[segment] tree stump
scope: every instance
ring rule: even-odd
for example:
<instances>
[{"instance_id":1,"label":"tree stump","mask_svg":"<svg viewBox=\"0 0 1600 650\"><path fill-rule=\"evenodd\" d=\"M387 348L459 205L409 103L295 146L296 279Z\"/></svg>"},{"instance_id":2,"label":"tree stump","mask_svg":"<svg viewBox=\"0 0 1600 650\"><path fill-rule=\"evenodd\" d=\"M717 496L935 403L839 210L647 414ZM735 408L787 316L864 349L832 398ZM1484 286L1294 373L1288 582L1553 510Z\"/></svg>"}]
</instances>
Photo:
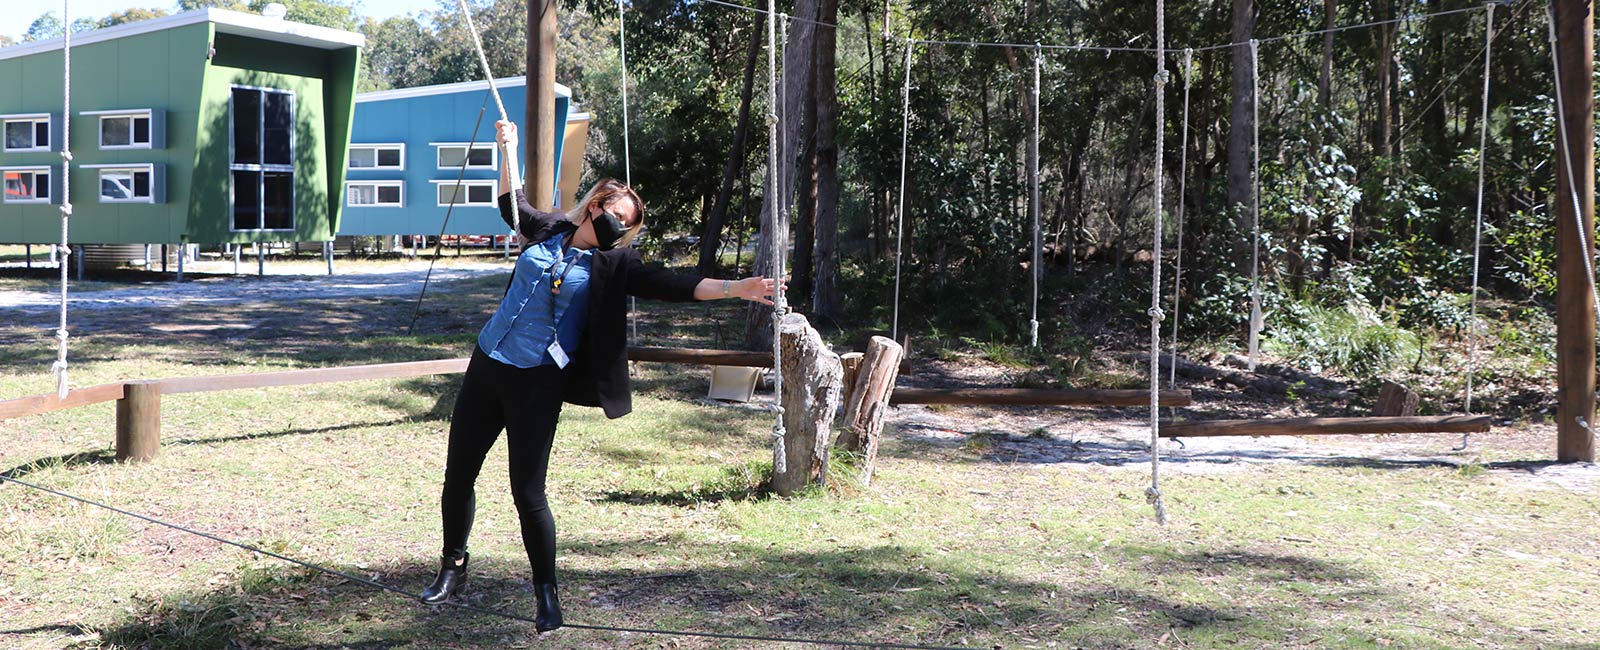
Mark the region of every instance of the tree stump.
<instances>
[{"instance_id":1,"label":"tree stump","mask_svg":"<svg viewBox=\"0 0 1600 650\"><path fill-rule=\"evenodd\" d=\"M843 403L848 405L852 397L856 381L864 356L863 352L849 352L839 356L843 366L842 397Z\"/></svg>"},{"instance_id":2,"label":"tree stump","mask_svg":"<svg viewBox=\"0 0 1600 650\"><path fill-rule=\"evenodd\" d=\"M1372 415L1389 417L1400 416L1415 416L1420 400L1418 395L1404 386L1386 379L1382 384L1378 400L1372 411Z\"/></svg>"},{"instance_id":3,"label":"tree stump","mask_svg":"<svg viewBox=\"0 0 1600 650\"><path fill-rule=\"evenodd\" d=\"M828 348L819 334L801 314L787 314L780 323L783 390L779 398L784 409L783 418L786 468L781 472L773 471L771 488L780 496L790 496L812 481L825 478L832 425L841 402L843 367L839 357Z\"/></svg>"},{"instance_id":4,"label":"tree stump","mask_svg":"<svg viewBox=\"0 0 1600 650\"><path fill-rule=\"evenodd\" d=\"M890 339L883 337L873 337L870 341L845 406L844 427L837 443L841 448L861 454L861 481L868 485L875 467L875 461L883 424L902 361L904 348Z\"/></svg>"}]
</instances>

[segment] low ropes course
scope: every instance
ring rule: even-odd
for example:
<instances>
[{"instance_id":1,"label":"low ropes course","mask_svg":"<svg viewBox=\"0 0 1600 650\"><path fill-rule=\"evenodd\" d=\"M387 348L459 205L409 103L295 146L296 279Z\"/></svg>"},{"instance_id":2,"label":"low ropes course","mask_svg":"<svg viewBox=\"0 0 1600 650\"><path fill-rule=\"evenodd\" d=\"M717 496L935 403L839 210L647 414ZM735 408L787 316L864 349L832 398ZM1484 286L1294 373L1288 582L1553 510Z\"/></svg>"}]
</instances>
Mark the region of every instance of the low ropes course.
<instances>
[{"instance_id":1,"label":"low ropes course","mask_svg":"<svg viewBox=\"0 0 1600 650\"><path fill-rule=\"evenodd\" d=\"M272 558L331 576L414 599L419 599L421 595L385 583L280 554L268 550L134 512L16 478L0 472L0 483L8 482L40 492L105 510ZM624 633L734 640L790 643L811 645L902 649L913 650L979 650L971 647L853 641L737 634L616 626L563 623L563 628ZM446 601L442 606L527 623L535 623L534 618L500 610L450 601Z\"/></svg>"}]
</instances>

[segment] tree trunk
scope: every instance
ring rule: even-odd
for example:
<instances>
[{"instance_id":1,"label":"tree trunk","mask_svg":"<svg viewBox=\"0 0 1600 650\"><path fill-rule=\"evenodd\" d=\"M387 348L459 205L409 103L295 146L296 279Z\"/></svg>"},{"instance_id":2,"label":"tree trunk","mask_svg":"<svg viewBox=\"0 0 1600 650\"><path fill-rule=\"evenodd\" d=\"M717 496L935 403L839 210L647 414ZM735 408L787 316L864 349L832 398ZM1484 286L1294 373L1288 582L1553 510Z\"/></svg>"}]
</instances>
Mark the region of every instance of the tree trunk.
<instances>
[{"instance_id":1,"label":"tree trunk","mask_svg":"<svg viewBox=\"0 0 1600 650\"><path fill-rule=\"evenodd\" d=\"M771 483L773 491L782 496L790 496L815 479L825 479L831 430L841 400L843 368L839 356L831 351L821 337L801 314L788 314L782 319L781 336L783 391L779 397L783 406L785 471L774 471Z\"/></svg>"},{"instance_id":2,"label":"tree trunk","mask_svg":"<svg viewBox=\"0 0 1600 650\"><path fill-rule=\"evenodd\" d=\"M1377 80L1376 132L1374 136L1374 143L1378 157L1389 157L1392 152L1391 88L1393 84L1391 79L1394 33L1394 25L1386 23L1378 27ZM1379 5L1379 20L1390 20L1389 0L1383 0Z\"/></svg>"},{"instance_id":3,"label":"tree trunk","mask_svg":"<svg viewBox=\"0 0 1600 650\"><path fill-rule=\"evenodd\" d=\"M814 27L813 51L807 61L809 68L802 120L804 132L801 140L798 178L799 184L795 191L797 203L797 219L794 234L794 254L791 286L794 291L791 302L804 308L810 305L814 291L814 261L818 183L817 97L818 87L817 56L815 50L824 27Z\"/></svg>"},{"instance_id":4,"label":"tree trunk","mask_svg":"<svg viewBox=\"0 0 1600 650\"><path fill-rule=\"evenodd\" d=\"M753 95L754 74L764 34L764 14L756 14L748 48L734 137L717 198L706 221L700 244L700 254L696 272L703 276L714 275L718 265L717 254L720 248L724 221L733 192L735 180L744 167L746 143L750 124L749 111Z\"/></svg>"},{"instance_id":5,"label":"tree trunk","mask_svg":"<svg viewBox=\"0 0 1600 650\"><path fill-rule=\"evenodd\" d=\"M1325 23L1324 24L1327 31L1324 35L1322 60L1318 86L1318 100L1321 107L1326 109L1330 106L1331 98L1331 85L1334 39L1334 29L1337 13L1337 0L1324 0Z\"/></svg>"},{"instance_id":6,"label":"tree trunk","mask_svg":"<svg viewBox=\"0 0 1600 650\"><path fill-rule=\"evenodd\" d=\"M861 457L860 474L863 484L870 483L884 420L898 375L898 368L903 357L903 348L892 340L884 337L872 337L854 382L848 391L849 400L845 404L843 428L836 444L842 449L858 453Z\"/></svg>"},{"instance_id":7,"label":"tree trunk","mask_svg":"<svg viewBox=\"0 0 1600 650\"><path fill-rule=\"evenodd\" d=\"M1252 62L1248 46L1233 47L1232 99L1229 127L1227 192L1228 209L1234 216L1235 231L1234 244L1237 259L1248 259L1252 224L1250 211L1254 181L1252 161L1252 137L1254 126L1253 116L1255 100ZM1245 44L1253 37L1254 11L1252 0L1232 0L1232 42Z\"/></svg>"},{"instance_id":8,"label":"tree trunk","mask_svg":"<svg viewBox=\"0 0 1600 650\"><path fill-rule=\"evenodd\" d=\"M786 39L782 64L783 76L779 99L784 105L775 107L781 116L788 115L780 126L780 153L777 170L769 170L769 174L775 174L779 191L774 195L770 190L764 192L760 215L761 233L754 262L754 273L772 278L775 271L775 248L789 251L789 231L788 214L780 212L775 221L771 212L775 202L780 211L786 206L793 191L793 176L795 157L803 130L800 118L810 81L817 0L796 0ZM773 334L771 323L772 308L750 301L746 314L746 344L756 348L770 347Z\"/></svg>"},{"instance_id":9,"label":"tree trunk","mask_svg":"<svg viewBox=\"0 0 1600 650\"><path fill-rule=\"evenodd\" d=\"M812 306L815 315L826 320L830 326L839 327L843 319L843 301L839 286L839 199L841 190L838 169L839 152L836 140L838 113L836 66L837 34L833 28L821 27L818 34L817 59L817 126L816 130L817 180L815 287ZM838 15L838 0L821 0L820 23L833 24Z\"/></svg>"}]
</instances>

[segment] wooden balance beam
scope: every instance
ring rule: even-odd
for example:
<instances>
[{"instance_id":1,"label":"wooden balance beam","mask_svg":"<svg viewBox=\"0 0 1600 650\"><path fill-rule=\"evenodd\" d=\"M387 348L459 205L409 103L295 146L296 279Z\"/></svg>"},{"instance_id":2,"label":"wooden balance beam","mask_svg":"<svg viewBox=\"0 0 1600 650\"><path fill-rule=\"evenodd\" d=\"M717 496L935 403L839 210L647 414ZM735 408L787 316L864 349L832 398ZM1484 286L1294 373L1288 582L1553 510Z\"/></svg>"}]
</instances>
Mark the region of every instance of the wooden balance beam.
<instances>
[{"instance_id":1,"label":"wooden balance beam","mask_svg":"<svg viewBox=\"0 0 1600 650\"><path fill-rule=\"evenodd\" d=\"M1486 415L1468 416L1348 417L1189 421L1183 422L1163 421L1159 435L1165 438L1232 436L1313 435L1394 434L1427 433L1485 433L1490 431L1491 417Z\"/></svg>"},{"instance_id":2,"label":"wooden balance beam","mask_svg":"<svg viewBox=\"0 0 1600 650\"><path fill-rule=\"evenodd\" d=\"M1033 406L1150 406L1150 392L1141 389L1081 390L1016 389L1012 388L957 389L895 388L889 398L892 405L919 404L998 405ZM1191 404L1191 393L1186 390L1160 391L1160 406L1187 406Z\"/></svg>"}]
</instances>

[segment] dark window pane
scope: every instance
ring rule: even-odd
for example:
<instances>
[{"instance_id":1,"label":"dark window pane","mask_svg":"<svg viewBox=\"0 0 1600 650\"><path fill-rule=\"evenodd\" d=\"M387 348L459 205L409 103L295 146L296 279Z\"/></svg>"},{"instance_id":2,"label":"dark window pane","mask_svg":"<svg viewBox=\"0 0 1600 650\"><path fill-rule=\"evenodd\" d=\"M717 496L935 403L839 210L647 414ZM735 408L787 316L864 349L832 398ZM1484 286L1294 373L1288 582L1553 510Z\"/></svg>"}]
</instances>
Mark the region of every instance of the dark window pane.
<instances>
[{"instance_id":1,"label":"dark window pane","mask_svg":"<svg viewBox=\"0 0 1600 650\"><path fill-rule=\"evenodd\" d=\"M485 147L483 148L474 147L471 151L469 159L471 166L481 166L488 167L493 165L493 149Z\"/></svg>"},{"instance_id":2,"label":"dark window pane","mask_svg":"<svg viewBox=\"0 0 1600 650\"><path fill-rule=\"evenodd\" d=\"M103 118L100 123L101 131L101 146L126 146L130 144L131 128L130 124L131 118L121 117Z\"/></svg>"},{"instance_id":3,"label":"dark window pane","mask_svg":"<svg viewBox=\"0 0 1600 650\"><path fill-rule=\"evenodd\" d=\"M34 197L38 199L45 200L49 199L51 190L50 175L43 172L34 174L35 190Z\"/></svg>"},{"instance_id":4,"label":"dark window pane","mask_svg":"<svg viewBox=\"0 0 1600 650\"><path fill-rule=\"evenodd\" d=\"M232 90L233 106L234 155L233 163L257 163L261 162L260 149L260 91L246 89L236 89Z\"/></svg>"},{"instance_id":5,"label":"dark window pane","mask_svg":"<svg viewBox=\"0 0 1600 650\"><path fill-rule=\"evenodd\" d=\"M148 144L151 142L150 133L150 118L133 118L133 142L140 144Z\"/></svg>"},{"instance_id":6,"label":"dark window pane","mask_svg":"<svg viewBox=\"0 0 1600 650\"><path fill-rule=\"evenodd\" d=\"M293 172L265 172L263 182L263 229L292 229L294 209L293 202Z\"/></svg>"},{"instance_id":7,"label":"dark window pane","mask_svg":"<svg viewBox=\"0 0 1600 650\"><path fill-rule=\"evenodd\" d=\"M33 129L32 122L5 122L5 149L20 149L31 148L33 144L32 139Z\"/></svg>"},{"instance_id":8,"label":"dark window pane","mask_svg":"<svg viewBox=\"0 0 1600 650\"><path fill-rule=\"evenodd\" d=\"M380 149L378 152L378 165L384 167L397 167L401 165L400 153L400 149Z\"/></svg>"},{"instance_id":9,"label":"dark window pane","mask_svg":"<svg viewBox=\"0 0 1600 650\"><path fill-rule=\"evenodd\" d=\"M261 173L250 171L232 171L233 187L233 230L252 230L260 228L260 209L259 205Z\"/></svg>"},{"instance_id":10,"label":"dark window pane","mask_svg":"<svg viewBox=\"0 0 1600 650\"><path fill-rule=\"evenodd\" d=\"M265 103L264 164L293 164L292 155L292 133L293 121L292 96L284 93L264 92Z\"/></svg>"},{"instance_id":11,"label":"dark window pane","mask_svg":"<svg viewBox=\"0 0 1600 650\"><path fill-rule=\"evenodd\" d=\"M349 168L355 169L360 168L370 168L375 166L376 158L373 149L367 148L357 148L351 150L350 157Z\"/></svg>"},{"instance_id":12,"label":"dark window pane","mask_svg":"<svg viewBox=\"0 0 1600 650\"><path fill-rule=\"evenodd\" d=\"M146 172L135 172L133 175L133 195L138 198L147 198L151 197L150 173Z\"/></svg>"},{"instance_id":13,"label":"dark window pane","mask_svg":"<svg viewBox=\"0 0 1600 650\"><path fill-rule=\"evenodd\" d=\"M493 187L485 185L473 185L468 187L468 203L493 203Z\"/></svg>"},{"instance_id":14,"label":"dark window pane","mask_svg":"<svg viewBox=\"0 0 1600 650\"><path fill-rule=\"evenodd\" d=\"M378 186L378 203L383 204L396 204L400 203L401 188L398 186Z\"/></svg>"},{"instance_id":15,"label":"dark window pane","mask_svg":"<svg viewBox=\"0 0 1600 650\"><path fill-rule=\"evenodd\" d=\"M50 147L50 134L49 123L45 121L34 122L35 138L34 147Z\"/></svg>"}]
</instances>

